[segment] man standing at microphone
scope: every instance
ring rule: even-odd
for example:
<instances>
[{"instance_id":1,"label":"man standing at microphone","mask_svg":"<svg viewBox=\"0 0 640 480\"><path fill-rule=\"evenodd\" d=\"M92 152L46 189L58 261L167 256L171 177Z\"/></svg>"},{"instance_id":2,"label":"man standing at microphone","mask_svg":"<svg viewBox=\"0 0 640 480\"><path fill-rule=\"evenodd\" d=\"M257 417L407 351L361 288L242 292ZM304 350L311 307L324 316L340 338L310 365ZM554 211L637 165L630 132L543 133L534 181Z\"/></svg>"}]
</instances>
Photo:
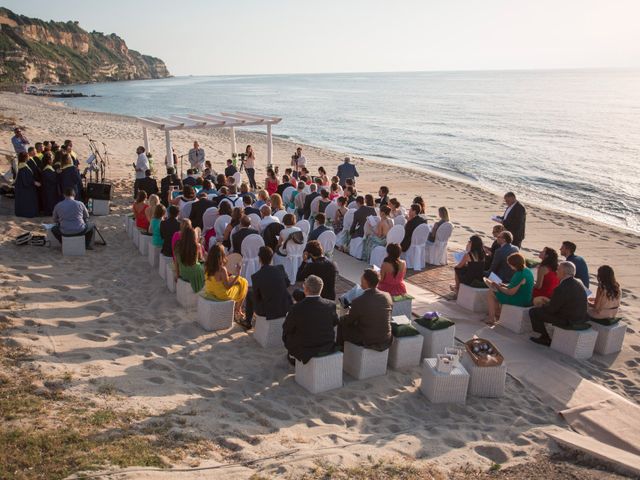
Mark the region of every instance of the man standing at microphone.
<instances>
[{"instance_id":1,"label":"man standing at microphone","mask_svg":"<svg viewBox=\"0 0 640 480\"><path fill-rule=\"evenodd\" d=\"M200 172L204 171L203 170L205 159L205 153L203 149L199 145L198 141L194 141L193 148L189 150L188 156L189 162L192 168L192 169L196 169Z\"/></svg>"}]
</instances>

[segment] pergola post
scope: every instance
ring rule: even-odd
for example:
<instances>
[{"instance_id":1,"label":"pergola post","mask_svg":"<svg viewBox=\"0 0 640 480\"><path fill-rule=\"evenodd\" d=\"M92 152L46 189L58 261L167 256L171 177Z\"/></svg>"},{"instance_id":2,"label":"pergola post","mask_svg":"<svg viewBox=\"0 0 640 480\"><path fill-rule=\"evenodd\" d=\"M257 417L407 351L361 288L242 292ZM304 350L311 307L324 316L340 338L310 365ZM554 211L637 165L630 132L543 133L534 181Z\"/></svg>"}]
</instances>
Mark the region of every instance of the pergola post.
<instances>
[{"instance_id":1,"label":"pergola post","mask_svg":"<svg viewBox=\"0 0 640 480\"><path fill-rule=\"evenodd\" d=\"M237 153L236 140L235 132L235 128L233 127L231 127L231 153L233 157L233 154Z\"/></svg>"},{"instance_id":2,"label":"pergola post","mask_svg":"<svg viewBox=\"0 0 640 480\"><path fill-rule=\"evenodd\" d=\"M143 145L145 149L146 152L149 153L149 143L148 130L146 126L143 126Z\"/></svg>"},{"instance_id":3,"label":"pergola post","mask_svg":"<svg viewBox=\"0 0 640 480\"><path fill-rule=\"evenodd\" d=\"M166 166L169 167L174 167L173 158L173 154L171 146L170 132L169 130L165 130L166 155Z\"/></svg>"},{"instance_id":4,"label":"pergola post","mask_svg":"<svg viewBox=\"0 0 640 480\"><path fill-rule=\"evenodd\" d=\"M273 154L272 149L273 151L272 136L272 125L268 123L267 128L267 166L268 168L272 166L273 164L273 160L272 158Z\"/></svg>"}]
</instances>

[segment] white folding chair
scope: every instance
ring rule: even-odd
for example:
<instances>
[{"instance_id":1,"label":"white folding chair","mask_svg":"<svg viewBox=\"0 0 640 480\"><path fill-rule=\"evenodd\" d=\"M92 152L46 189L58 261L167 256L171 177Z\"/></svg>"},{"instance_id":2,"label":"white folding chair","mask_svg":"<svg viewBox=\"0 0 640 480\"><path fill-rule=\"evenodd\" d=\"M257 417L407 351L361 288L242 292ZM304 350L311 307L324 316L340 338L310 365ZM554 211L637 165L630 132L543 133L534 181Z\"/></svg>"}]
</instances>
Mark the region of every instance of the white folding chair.
<instances>
[{"instance_id":1,"label":"white folding chair","mask_svg":"<svg viewBox=\"0 0 640 480\"><path fill-rule=\"evenodd\" d=\"M239 171L235 173L234 172L233 176L235 184L239 192L239 188L242 180L242 176L240 172Z\"/></svg>"},{"instance_id":2,"label":"white folding chair","mask_svg":"<svg viewBox=\"0 0 640 480\"><path fill-rule=\"evenodd\" d=\"M232 201L227 198L223 198L219 203L218 206L222 205L222 203L228 203L231 207L233 210L234 205Z\"/></svg>"},{"instance_id":3,"label":"white folding chair","mask_svg":"<svg viewBox=\"0 0 640 480\"><path fill-rule=\"evenodd\" d=\"M445 222L437 228L435 236L435 242L426 242L426 258L428 264L435 265L447 265L447 244L453 230L453 225L449 222Z\"/></svg>"},{"instance_id":4,"label":"white folding chair","mask_svg":"<svg viewBox=\"0 0 640 480\"><path fill-rule=\"evenodd\" d=\"M394 225L387 234L386 241L387 245L393 243L400 244L404 236L404 227L399 225ZM376 246L372 251L370 258L370 264L381 268L383 261L386 256L386 246Z\"/></svg>"},{"instance_id":5,"label":"white folding chair","mask_svg":"<svg viewBox=\"0 0 640 480\"><path fill-rule=\"evenodd\" d=\"M231 216L227 215L220 215L215 222L214 227L216 241L222 241L224 232L227 226L231 221Z\"/></svg>"},{"instance_id":6,"label":"white folding chair","mask_svg":"<svg viewBox=\"0 0 640 480\"><path fill-rule=\"evenodd\" d=\"M333 251L335 247L336 237L335 232L328 230L319 235L318 240L321 245L326 256L331 257L333 256Z\"/></svg>"},{"instance_id":7,"label":"white folding chair","mask_svg":"<svg viewBox=\"0 0 640 480\"><path fill-rule=\"evenodd\" d=\"M406 224L406 218L402 215L398 215L393 219L394 221L394 225L403 226Z\"/></svg>"},{"instance_id":8,"label":"white folding chair","mask_svg":"<svg viewBox=\"0 0 640 480\"><path fill-rule=\"evenodd\" d=\"M284 216L287 214L286 210L279 210L272 215L278 218L279 222L282 223L283 221Z\"/></svg>"},{"instance_id":9,"label":"white folding chair","mask_svg":"<svg viewBox=\"0 0 640 480\"><path fill-rule=\"evenodd\" d=\"M285 205L289 204L291 202L291 198L292 194L297 190L292 186L289 186L283 191L282 198Z\"/></svg>"},{"instance_id":10,"label":"white folding chair","mask_svg":"<svg viewBox=\"0 0 640 480\"><path fill-rule=\"evenodd\" d=\"M353 223L353 219L355 210L348 210L344 217L343 222L343 230L338 233L336 239L336 246L342 247L346 245L346 240L348 236L351 227Z\"/></svg>"},{"instance_id":11,"label":"white folding chair","mask_svg":"<svg viewBox=\"0 0 640 480\"><path fill-rule=\"evenodd\" d=\"M273 258L274 265L283 265L291 284L294 284L296 280L297 272L302 262L302 257L306 243L300 244L300 245L290 240L287 244L286 249L287 255L283 256L276 254Z\"/></svg>"},{"instance_id":12,"label":"white folding chair","mask_svg":"<svg viewBox=\"0 0 640 480\"><path fill-rule=\"evenodd\" d=\"M405 254L405 258L407 265L407 267L418 271L424 268L426 261L426 241L430 230L428 225L426 223L418 226L414 231L412 235L411 245Z\"/></svg>"},{"instance_id":13,"label":"white folding chair","mask_svg":"<svg viewBox=\"0 0 640 480\"><path fill-rule=\"evenodd\" d=\"M326 207L325 211L326 223L327 225L331 225L333 223L335 215L338 209L338 205L334 202L332 202Z\"/></svg>"},{"instance_id":14,"label":"white folding chair","mask_svg":"<svg viewBox=\"0 0 640 480\"><path fill-rule=\"evenodd\" d=\"M349 209L357 209L357 205L356 201L353 201L349 203L347 207Z\"/></svg>"},{"instance_id":15,"label":"white folding chair","mask_svg":"<svg viewBox=\"0 0 640 480\"><path fill-rule=\"evenodd\" d=\"M187 219L189 218L192 206L195 201L196 200L188 202L185 202L180 210L179 215L179 219L182 220Z\"/></svg>"},{"instance_id":16,"label":"white folding chair","mask_svg":"<svg viewBox=\"0 0 640 480\"><path fill-rule=\"evenodd\" d=\"M218 207L210 207L204 212L203 217L203 232L207 232L209 230L214 227L216 220L218 216Z\"/></svg>"},{"instance_id":17,"label":"white folding chair","mask_svg":"<svg viewBox=\"0 0 640 480\"><path fill-rule=\"evenodd\" d=\"M259 232L260 228L260 223L261 217L257 214L253 213L248 215L248 216L251 221L251 227Z\"/></svg>"},{"instance_id":18,"label":"white folding chair","mask_svg":"<svg viewBox=\"0 0 640 480\"><path fill-rule=\"evenodd\" d=\"M243 239L241 247L241 252L243 259L241 275L246 278L250 286L252 286L251 276L260 269L260 264L258 254L260 247L264 246L264 242L261 236L256 234L251 234Z\"/></svg>"},{"instance_id":19,"label":"white folding chair","mask_svg":"<svg viewBox=\"0 0 640 480\"><path fill-rule=\"evenodd\" d=\"M297 227L301 229L305 236L305 238L309 235L310 229L310 225L309 221L303 219L303 220L298 221L296 224Z\"/></svg>"}]
</instances>

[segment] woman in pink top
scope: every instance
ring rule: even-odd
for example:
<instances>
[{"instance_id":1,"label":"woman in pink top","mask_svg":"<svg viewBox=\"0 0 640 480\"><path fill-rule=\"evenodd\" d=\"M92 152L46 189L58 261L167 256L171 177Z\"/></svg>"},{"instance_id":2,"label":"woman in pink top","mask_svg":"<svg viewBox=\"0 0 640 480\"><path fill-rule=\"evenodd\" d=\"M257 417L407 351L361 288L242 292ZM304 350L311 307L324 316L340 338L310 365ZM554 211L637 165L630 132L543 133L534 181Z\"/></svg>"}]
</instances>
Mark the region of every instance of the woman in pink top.
<instances>
[{"instance_id":1,"label":"woman in pink top","mask_svg":"<svg viewBox=\"0 0 640 480\"><path fill-rule=\"evenodd\" d=\"M191 221L188 219L183 219L180 225L180 230L174 233L171 241L172 245L172 251L175 259L175 248L176 244L180 239L184 230L188 227L192 227ZM198 242L198 258L200 262L204 259L204 255L202 245ZM197 226L195 229L196 237L198 240L200 237L200 230Z\"/></svg>"},{"instance_id":2,"label":"woman in pink top","mask_svg":"<svg viewBox=\"0 0 640 480\"><path fill-rule=\"evenodd\" d=\"M267 176L265 180L265 188L270 196L278 191L277 190L279 183L274 171L270 167L267 171Z\"/></svg>"},{"instance_id":3,"label":"woman in pink top","mask_svg":"<svg viewBox=\"0 0 640 480\"><path fill-rule=\"evenodd\" d=\"M399 244L392 243L387 245L386 249L387 255L382 264L380 272L380 276L381 280L378 284L378 289L386 292L393 296L402 295L406 294L406 287L404 282L404 278L406 271L406 262L400 258L402 252Z\"/></svg>"}]
</instances>

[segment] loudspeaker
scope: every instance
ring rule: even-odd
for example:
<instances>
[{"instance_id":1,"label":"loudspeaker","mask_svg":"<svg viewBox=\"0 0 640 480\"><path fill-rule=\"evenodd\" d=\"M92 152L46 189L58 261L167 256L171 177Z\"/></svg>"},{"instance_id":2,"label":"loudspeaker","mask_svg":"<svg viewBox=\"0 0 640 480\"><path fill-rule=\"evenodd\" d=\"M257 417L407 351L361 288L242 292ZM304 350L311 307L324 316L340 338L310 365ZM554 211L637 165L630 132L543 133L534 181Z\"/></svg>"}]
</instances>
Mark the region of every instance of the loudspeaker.
<instances>
[{"instance_id":1,"label":"loudspeaker","mask_svg":"<svg viewBox=\"0 0 640 480\"><path fill-rule=\"evenodd\" d=\"M87 188L87 198L91 199L100 200L111 200L111 189L112 185L107 183L88 183Z\"/></svg>"}]
</instances>

